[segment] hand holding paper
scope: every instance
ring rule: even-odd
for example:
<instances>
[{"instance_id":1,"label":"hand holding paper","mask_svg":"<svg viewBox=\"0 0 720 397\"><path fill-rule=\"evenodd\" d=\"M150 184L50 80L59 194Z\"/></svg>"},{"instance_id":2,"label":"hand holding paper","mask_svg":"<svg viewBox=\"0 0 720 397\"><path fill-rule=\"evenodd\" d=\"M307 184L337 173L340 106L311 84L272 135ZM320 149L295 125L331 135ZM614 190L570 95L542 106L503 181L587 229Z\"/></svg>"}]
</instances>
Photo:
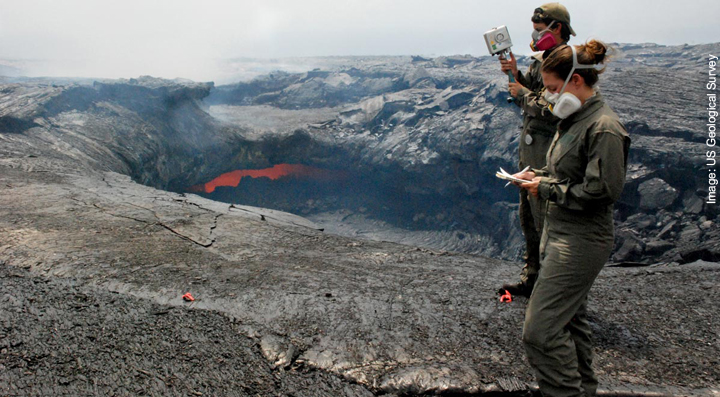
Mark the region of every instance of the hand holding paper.
<instances>
[{"instance_id":1,"label":"hand holding paper","mask_svg":"<svg viewBox=\"0 0 720 397\"><path fill-rule=\"evenodd\" d=\"M510 181L504 186L508 186L511 182L520 183L526 183L532 180L518 178L510 174L501 167L500 166L500 171L496 172L496 177L505 180ZM524 169L515 175L524 173L530 169L529 166Z\"/></svg>"}]
</instances>

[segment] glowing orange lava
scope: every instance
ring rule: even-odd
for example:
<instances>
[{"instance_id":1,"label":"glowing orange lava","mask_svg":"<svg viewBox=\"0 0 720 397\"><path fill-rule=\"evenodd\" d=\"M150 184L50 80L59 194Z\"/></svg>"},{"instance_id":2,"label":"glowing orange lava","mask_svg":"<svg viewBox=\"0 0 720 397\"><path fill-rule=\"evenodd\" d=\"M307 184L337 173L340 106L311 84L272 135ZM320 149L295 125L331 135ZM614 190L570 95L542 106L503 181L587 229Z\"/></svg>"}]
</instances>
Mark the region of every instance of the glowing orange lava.
<instances>
[{"instance_id":1,"label":"glowing orange lava","mask_svg":"<svg viewBox=\"0 0 720 397\"><path fill-rule=\"evenodd\" d=\"M228 186L237 187L243 177L257 178L264 177L274 180L287 176L308 177L313 179L328 180L337 179L345 174L338 171L330 171L300 164L279 164L270 168L255 170L238 170L222 174L211 181L204 184L196 185L189 188L189 191L211 193L219 186Z\"/></svg>"}]
</instances>

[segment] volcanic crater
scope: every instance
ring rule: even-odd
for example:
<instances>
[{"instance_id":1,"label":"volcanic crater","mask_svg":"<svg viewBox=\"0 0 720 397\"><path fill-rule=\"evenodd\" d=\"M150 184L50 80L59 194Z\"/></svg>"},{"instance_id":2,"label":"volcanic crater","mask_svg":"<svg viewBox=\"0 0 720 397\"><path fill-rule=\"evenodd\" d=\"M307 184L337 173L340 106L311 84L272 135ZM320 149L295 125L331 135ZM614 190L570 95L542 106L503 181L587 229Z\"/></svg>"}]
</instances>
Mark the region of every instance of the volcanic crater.
<instances>
[{"instance_id":1,"label":"volcanic crater","mask_svg":"<svg viewBox=\"0 0 720 397\"><path fill-rule=\"evenodd\" d=\"M0 306L0 393L12 395L83 394L183 394L347 396L442 394L447 395L518 394L534 385L519 342L525 302L500 303L496 287L518 276L523 243L517 219L516 190L493 177L497 168L515 169L520 113L506 102L505 81L494 58L459 56L428 59L417 57L375 57L332 59L334 67L301 73L277 72L228 86L147 77L123 80L1 78L0 93L0 294L7 304ZM602 92L628 128L633 140L626 188L616 207L616 250L591 293L590 313L596 340L596 365L604 395L718 395L718 298L720 233L717 208L704 202L707 181L699 174L702 118L690 109L702 90L699 63L688 62L716 49L718 44L674 47L618 44L616 58L601 79ZM189 291L196 301L181 299Z\"/></svg>"}]
</instances>

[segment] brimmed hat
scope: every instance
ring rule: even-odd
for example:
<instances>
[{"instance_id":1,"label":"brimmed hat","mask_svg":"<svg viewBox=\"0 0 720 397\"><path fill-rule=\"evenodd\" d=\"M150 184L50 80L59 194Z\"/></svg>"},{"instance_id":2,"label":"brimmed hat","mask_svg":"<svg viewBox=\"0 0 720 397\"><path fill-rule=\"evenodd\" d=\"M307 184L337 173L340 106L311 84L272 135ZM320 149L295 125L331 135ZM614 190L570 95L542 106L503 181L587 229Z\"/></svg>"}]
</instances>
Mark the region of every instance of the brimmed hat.
<instances>
[{"instance_id":1,"label":"brimmed hat","mask_svg":"<svg viewBox=\"0 0 720 397\"><path fill-rule=\"evenodd\" d=\"M561 22L567 25L572 35L577 36L570 24L570 17L569 13L565 7L559 3L547 3L535 9L534 16L536 15L543 20L548 18L556 21Z\"/></svg>"}]
</instances>

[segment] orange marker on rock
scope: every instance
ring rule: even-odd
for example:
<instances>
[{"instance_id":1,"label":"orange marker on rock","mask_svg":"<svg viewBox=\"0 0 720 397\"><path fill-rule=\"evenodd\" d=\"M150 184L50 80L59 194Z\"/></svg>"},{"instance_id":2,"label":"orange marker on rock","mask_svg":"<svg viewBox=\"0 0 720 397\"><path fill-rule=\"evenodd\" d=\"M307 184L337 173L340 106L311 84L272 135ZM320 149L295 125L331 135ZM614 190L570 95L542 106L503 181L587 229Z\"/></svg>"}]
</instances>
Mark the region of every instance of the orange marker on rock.
<instances>
[{"instance_id":1,"label":"orange marker on rock","mask_svg":"<svg viewBox=\"0 0 720 397\"><path fill-rule=\"evenodd\" d=\"M191 302L195 300L195 298L188 292L182 296L182 299L186 301Z\"/></svg>"},{"instance_id":2,"label":"orange marker on rock","mask_svg":"<svg viewBox=\"0 0 720 397\"><path fill-rule=\"evenodd\" d=\"M512 295L508 292L510 291L505 290L505 294L500 296L500 302L512 302Z\"/></svg>"}]
</instances>

